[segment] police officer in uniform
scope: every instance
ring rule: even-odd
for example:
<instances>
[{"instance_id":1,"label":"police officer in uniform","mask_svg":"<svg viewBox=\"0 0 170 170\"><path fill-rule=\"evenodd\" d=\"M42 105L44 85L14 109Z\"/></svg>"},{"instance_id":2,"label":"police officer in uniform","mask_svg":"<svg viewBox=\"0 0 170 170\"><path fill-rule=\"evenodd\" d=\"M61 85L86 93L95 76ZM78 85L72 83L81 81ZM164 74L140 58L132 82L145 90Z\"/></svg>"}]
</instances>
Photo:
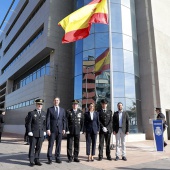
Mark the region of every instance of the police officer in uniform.
<instances>
[{"instance_id":1,"label":"police officer in uniform","mask_svg":"<svg viewBox=\"0 0 170 170\"><path fill-rule=\"evenodd\" d=\"M73 161L73 156L74 158L74 162L80 162L78 158L79 150L80 133L81 134L83 133L84 119L83 113L82 110L79 109L78 106L79 101L77 100L73 100L72 103L72 109L68 110L67 109L66 118L66 125L67 143L67 153L68 161L69 163ZM72 156L72 149L73 139L74 141L74 151Z\"/></svg>"},{"instance_id":2,"label":"police officer in uniform","mask_svg":"<svg viewBox=\"0 0 170 170\"><path fill-rule=\"evenodd\" d=\"M38 99L36 100L35 101L36 105L36 109L28 113L28 135L30 139L29 155L30 165L31 166L37 165L40 166L42 165L39 160L39 157L43 141L46 134L46 114L43 110L42 112L42 108L44 100L42 99Z\"/></svg>"},{"instance_id":3,"label":"police officer in uniform","mask_svg":"<svg viewBox=\"0 0 170 170\"><path fill-rule=\"evenodd\" d=\"M106 154L107 160L112 160L110 153L110 142L112 130L112 111L107 109L107 105L108 101L106 99L102 99L101 102L102 108L99 112L100 131L99 132L99 153L98 160L101 161L103 157L103 150L104 144L104 140L105 138L106 148Z\"/></svg>"},{"instance_id":4,"label":"police officer in uniform","mask_svg":"<svg viewBox=\"0 0 170 170\"><path fill-rule=\"evenodd\" d=\"M155 110L157 114L157 119L162 119L163 121L163 132L164 132L167 126L167 125L164 114L162 113L161 112L161 108L156 108L156 110ZM166 148L167 144L164 140L164 148L165 146Z\"/></svg>"}]
</instances>

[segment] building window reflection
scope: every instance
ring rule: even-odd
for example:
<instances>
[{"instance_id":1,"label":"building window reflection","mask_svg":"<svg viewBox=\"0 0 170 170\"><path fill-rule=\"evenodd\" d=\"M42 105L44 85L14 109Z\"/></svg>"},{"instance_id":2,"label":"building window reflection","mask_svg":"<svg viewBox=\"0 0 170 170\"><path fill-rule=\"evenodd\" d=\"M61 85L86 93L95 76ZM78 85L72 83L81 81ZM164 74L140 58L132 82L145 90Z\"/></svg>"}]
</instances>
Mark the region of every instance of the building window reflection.
<instances>
[{"instance_id":1,"label":"building window reflection","mask_svg":"<svg viewBox=\"0 0 170 170\"><path fill-rule=\"evenodd\" d=\"M125 110L129 113L130 131L132 133L137 133L142 131L141 123L139 123L140 119L140 90L139 83L140 79L139 75L138 50L137 46L136 25L135 17L134 0L111 0L111 4L112 26L111 30L112 32L112 52L113 64L114 96L114 111L117 111L117 102L122 102ZM109 50L109 42L108 25L98 24L94 24L89 36L86 38L75 43L75 77L74 79L75 83L74 98L81 100L83 109L87 108L90 102L95 102L97 107L100 108L100 100L104 98L108 100L109 102L108 106L110 107L110 85L112 82L110 82L110 60L107 68L103 67L106 64L102 61L107 60L107 56L100 60L104 63L100 67L105 69L96 72L97 62L102 55L109 56L109 53L106 55L107 50ZM81 5L83 6L89 3L89 0L81 0ZM79 2L77 8L80 8L80 0L76 1Z\"/></svg>"}]
</instances>

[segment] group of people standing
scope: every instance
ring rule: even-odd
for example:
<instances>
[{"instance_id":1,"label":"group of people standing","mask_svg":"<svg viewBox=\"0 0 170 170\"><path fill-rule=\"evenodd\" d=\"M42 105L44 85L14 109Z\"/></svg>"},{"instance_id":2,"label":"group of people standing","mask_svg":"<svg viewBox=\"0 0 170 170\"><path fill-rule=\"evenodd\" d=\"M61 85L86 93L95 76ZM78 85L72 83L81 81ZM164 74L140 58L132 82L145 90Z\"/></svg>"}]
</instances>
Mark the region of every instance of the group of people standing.
<instances>
[{"instance_id":1,"label":"group of people standing","mask_svg":"<svg viewBox=\"0 0 170 170\"><path fill-rule=\"evenodd\" d=\"M103 158L104 140L105 141L106 151L106 156L107 160L111 161L112 160L110 148L111 134L113 133L116 138L116 155L115 160L118 161L120 156L120 142L122 149L122 160L127 161L126 154L125 137L129 132L129 118L127 112L123 111L123 105L120 101L117 105L118 111L113 114L112 111L107 108L108 101L104 99L100 101L102 109L98 111L95 110L95 104L90 102L88 111L84 113L78 106L79 102L78 100L72 100L72 108L66 111L59 106L60 102L60 98L56 97L53 102L53 106L47 109L47 114L42 109L44 101L43 99L39 99L35 100L36 105L36 109L28 113L27 125L27 129L30 143L29 150L29 156L30 166L38 165L41 166L39 158L42 145L45 135L48 139L48 147L47 152L48 164L52 164L52 154L54 143L55 141L55 159L56 163L63 163L60 157L62 136L67 133L67 151L68 163L75 162L80 162L79 158L80 142L80 135L84 133L86 140L86 149L87 161L94 161L94 157L96 149L97 134L99 134L99 144L98 148L99 150L98 161L101 161ZM73 149L73 141L74 143L74 152Z\"/></svg>"}]
</instances>

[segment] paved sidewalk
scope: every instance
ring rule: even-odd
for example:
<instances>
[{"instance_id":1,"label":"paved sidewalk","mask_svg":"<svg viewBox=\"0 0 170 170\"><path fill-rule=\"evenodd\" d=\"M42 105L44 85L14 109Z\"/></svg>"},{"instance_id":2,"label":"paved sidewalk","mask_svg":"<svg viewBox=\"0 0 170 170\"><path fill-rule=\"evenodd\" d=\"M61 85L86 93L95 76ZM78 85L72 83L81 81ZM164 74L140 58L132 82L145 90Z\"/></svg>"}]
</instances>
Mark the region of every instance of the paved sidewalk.
<instances>
[{"instance_id":1,"label":"paved sidewalk","mask_svg":"<svg viewBox=\"0 0 170 170\"><path fill-rule=\"evenodd\" d=\"M0 144L0 170L9 170L14 169L20 170L20 169L24 170L31 169L40 169L42 170L50 168L51 170L55 169L70 170L72 169L77 170L116 170L134 170L138 169L143 170L161 170L170 169L170 141L167 141L168 145L163 153L159 153L155 152L153 141L135 142L127 142L127 161L121 161L123 160L115 161L109 161L105 158L101 161L97 161L98 150L96 149L96 158L94 162L86 162L87 156L84 154L86 153L85 149L85 142L80 142L80 153L79 159L82 161L79 163L71 162L73 163L67 163L66 148L66 140L62 141L61 157L63 161L61 165L54 162L50 165L47 164L46 151L47 153L47 141L44 142L41 154L41 161L43 165L39 167L38 166L30 167L28 158L28 145L24 145L23 136L21 135L6 133L4 133L2 137L2 141ZM112 150L111 156L115 159L115 150Z\"/></svg>"}]
</instances>

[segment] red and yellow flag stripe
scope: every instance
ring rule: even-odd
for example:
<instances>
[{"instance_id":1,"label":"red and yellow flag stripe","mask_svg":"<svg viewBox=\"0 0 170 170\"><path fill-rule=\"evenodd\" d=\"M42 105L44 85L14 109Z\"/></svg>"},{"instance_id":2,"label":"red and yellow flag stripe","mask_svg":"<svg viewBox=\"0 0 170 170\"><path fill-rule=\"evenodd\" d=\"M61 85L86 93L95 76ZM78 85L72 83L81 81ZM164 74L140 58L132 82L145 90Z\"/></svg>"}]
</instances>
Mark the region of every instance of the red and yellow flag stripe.
<instances>
[{"instance_id":1,"label":"red and yellow flag stripe","mask_svg":"<svg viewBox=\"0 0 170 170\"><path fill-rule=\"evenodd\" d=\"M105 50L100 56L96 58L95 63L95 76L99 75L104 71L110 69L110 53L109 48Z\"/></svg>"},{"instance_id":2,"label":"red and yellow flag stripe","mask_svg":"<svg viewBox=\"0 0 170 170\"><path fill-rule=\"evenodd\" d=\"M62 43L66 43L73 42L77 40L82 39L88 36L90 31L91 25L93 23L99 23L108 24L108 15L107 0L93 0L92 2L85 6L77 10L66 17L58 23L65 31L65 34L62 40Z\"/></svg>"}]
</instances>

